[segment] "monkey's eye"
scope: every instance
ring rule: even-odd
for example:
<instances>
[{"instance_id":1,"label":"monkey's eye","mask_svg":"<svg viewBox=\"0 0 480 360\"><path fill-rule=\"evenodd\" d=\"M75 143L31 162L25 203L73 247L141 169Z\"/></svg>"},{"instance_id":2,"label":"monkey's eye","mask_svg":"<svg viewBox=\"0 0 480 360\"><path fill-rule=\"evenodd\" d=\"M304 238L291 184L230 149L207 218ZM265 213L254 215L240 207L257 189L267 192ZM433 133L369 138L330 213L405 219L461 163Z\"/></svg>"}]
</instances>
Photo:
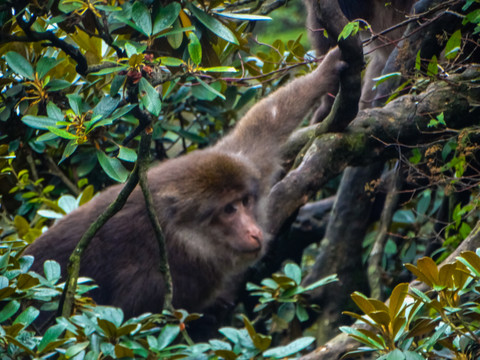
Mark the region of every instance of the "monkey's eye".
<instances>
[{"instance_id":1,"label":"monkey's eye","mask_svg":"<svg viewBox=\"0 0 480 360\"><path fill-rule=\"evenodd\" d=\"M227 214L232 214L236 212L237 211L236 207L232 204L227 204L224 208L224 212Z\"/></svg>"},{"instance_id":2,"label":"monkey's eye","mask_svg":"<svg viewBox=\"0 0 480 360\"><path fill-rule=\"evenodd\" d=\"M251 205L252 201L252 197L248 195L247 195L242 198L242 205L245 207L247 207Z\"/></svg>"}]
</instances>

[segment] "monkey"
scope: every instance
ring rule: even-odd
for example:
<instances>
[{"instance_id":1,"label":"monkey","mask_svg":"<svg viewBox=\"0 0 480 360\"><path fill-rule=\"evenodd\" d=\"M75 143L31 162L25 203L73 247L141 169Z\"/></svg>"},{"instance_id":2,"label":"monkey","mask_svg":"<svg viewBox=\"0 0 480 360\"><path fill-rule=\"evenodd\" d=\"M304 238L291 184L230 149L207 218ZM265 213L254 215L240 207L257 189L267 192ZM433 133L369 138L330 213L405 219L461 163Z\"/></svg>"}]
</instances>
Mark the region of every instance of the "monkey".
<instances>
[{"instance_id":1,"label":"monkey","mask_svg":"<svg viewBox=\"0 0 480 360\"><path fill-rule=\"evenodd\" d=\"M387 2L383 0L338 0L340 8L349 21L357 19L363 19L370 25L373 33L378 33L397 24L406 19L416 0L395 0ZM380 76L390 54L393 50L396 43L401 37L405 28L401 27L380 37L365 47L364 52L368 54L369 60L363 78L362 91L359 105L359 109L371 108L375 100L374 78ZM325 54L335 43L334 39L326 38L323 33L323 26L317 16L318 4L316 0L303 0L307 11L307 27L310 41L318 55ZM326 96L322 99L321 105L312 118L311 123L320 122L328 113L333 103L332 97ZM361 35L362 40L367 40L371 34L362 30ZM337 86L329 91L335 94L338 90Z\"/></svg>"},{"instance_id":2,"label":"monkey","mask_svg":"<svg viewBox=\"0 0 480 360\"><path fill-rule=\"evenodd\" d=\"M164 234L173 284L173 307L198 312L208 307L230 279L260 258L266 251L269 235L264 228L266 221L262 211L276 171L280 168L280 148L318 100L338 82L339 74L345 66L339 49L329 52L316 70L280 88L253 106L228 134L211 147L197 150L174 159L166 160L148 170L147 178L154 199L155 207ZM94 236L81 261L80 275L94 279L99 286L89 294L97 304L119 306L127 317L137 316L146 312L157 313L162 311L165 292L165 282L159 270L159 251L152 227L146 213L143 194L137 185L122 209L107 222ZM45 260L54 259L61 265L63 278L69 257L87 226L95 220L118 195L122 185L118 184L108 188L93 199L58 221L27 248L24 254L35 256L33 270L39 273Z\"/></svg>"}]
</instances>

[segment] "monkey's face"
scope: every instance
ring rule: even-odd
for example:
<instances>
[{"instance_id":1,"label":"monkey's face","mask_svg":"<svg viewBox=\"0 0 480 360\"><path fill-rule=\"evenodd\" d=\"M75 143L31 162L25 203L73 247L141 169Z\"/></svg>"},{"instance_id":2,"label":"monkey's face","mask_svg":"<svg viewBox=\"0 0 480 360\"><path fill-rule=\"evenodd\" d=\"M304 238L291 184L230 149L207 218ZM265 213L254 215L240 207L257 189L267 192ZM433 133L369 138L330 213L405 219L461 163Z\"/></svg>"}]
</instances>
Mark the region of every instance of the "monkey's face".
<instances>
[{"instance_id":1,"label":"monkey's face","mask_svg":"<svg viewBox=\"0 0 480 360\"><path fill-rule=\"evenodd\" d=\"M221 240L226 245L235 251L244 254L248 258L254 258L258 256L262 250L263 240L263 233L256 221L255 216L255 196L247 194L228 202L224 203L212 221L211 226L220 232Z\"/></svg>"}]
</instances>

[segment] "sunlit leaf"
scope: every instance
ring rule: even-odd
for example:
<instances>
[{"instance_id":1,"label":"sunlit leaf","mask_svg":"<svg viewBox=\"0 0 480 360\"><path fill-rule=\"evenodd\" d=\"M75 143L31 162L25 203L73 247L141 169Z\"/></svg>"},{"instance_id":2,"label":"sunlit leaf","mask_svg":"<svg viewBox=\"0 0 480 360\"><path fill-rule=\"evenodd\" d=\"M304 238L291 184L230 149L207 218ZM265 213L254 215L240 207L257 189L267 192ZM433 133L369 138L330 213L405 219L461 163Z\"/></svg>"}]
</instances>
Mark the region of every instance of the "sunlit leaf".
<instances>
[{"instance_id":1,"label":"sunlit leaf","mask_svg":"<svg viewBox=\"0 0 480 360\"><path fill-rule=\"evenodd\" d=\"M190 32L189 35L189 39L188 50L190 57L195 64L198 65L201 63L202 57L202 47L198 38L195 34L194 32Z\"/></svg>"},{"instance_id":2,"label":"sunlit leaf","mask_svg":"<svg viewBox=\"0 0 480 360\"><path fill-rule=\"evenodd\" d=\"M261 15L249 14L236 13L224 12L215 12L216 15L224 17L238 20L253 21L270 21L273 19L270 17Z\"/></svg>"},{"instance_id":3,"label":"sunlit leaf","mask_svg":"<svg viewBox=\"0 0 480 360\"><path fill-rule=\"evenodd\" d=\"M162 65L169 66L178 66L185 65L185 62L182 60L177 58L169 57L162 57L158 58L160 59Z\"/></svg>"},{"instance_id":4,"label":"sunlit leaf","mask_svg":"<svg viewBox=\"0 0 480 360\"><path fill-rule=\"evenodd\" d=\"M48 129L48 130L58 136L67 139L73 139L73 140L77 139L77 136L74 134L68 132L68 131L51 126L50 126L46 128Z\"/></svg>"},{"instance_id":5,"label":"sunlit leaf","mask_svg":"<svg viewBox=\"0 0 480 360\"><path fill-rule=\"evenodd\" d=\"M455 58L458 54L461 49L461 46L462 36L460 28L459 30L455 31L450 37L445 46L444 53L445 51L445 57L450 60Z\"/></svg>"}]
</instances>

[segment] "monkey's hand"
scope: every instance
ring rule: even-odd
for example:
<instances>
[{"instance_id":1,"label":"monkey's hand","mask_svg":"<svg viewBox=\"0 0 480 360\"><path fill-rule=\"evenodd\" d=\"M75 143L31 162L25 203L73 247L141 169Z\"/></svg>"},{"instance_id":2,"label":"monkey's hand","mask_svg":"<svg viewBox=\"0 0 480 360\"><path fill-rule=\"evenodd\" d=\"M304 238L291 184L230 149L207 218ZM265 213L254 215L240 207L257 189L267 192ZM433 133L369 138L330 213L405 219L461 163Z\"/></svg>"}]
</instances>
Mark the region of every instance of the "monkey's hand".
<instances>
[{"instance_id":1,"label":"monkey's hand","mask_svg":"<svg viewBox=\"0 0 480 360\"><path fill-rule=\"evenodd\" d=\"M342 55L341 50L337 47L336 47L327 53L322 61L314 72L318 76L322 82L327 83L333 83L333 85L338 83L339 75L349 66L346 62L342 60ZM338 87L338 85L333 87Z\"/></svg>"}]
</instances>

